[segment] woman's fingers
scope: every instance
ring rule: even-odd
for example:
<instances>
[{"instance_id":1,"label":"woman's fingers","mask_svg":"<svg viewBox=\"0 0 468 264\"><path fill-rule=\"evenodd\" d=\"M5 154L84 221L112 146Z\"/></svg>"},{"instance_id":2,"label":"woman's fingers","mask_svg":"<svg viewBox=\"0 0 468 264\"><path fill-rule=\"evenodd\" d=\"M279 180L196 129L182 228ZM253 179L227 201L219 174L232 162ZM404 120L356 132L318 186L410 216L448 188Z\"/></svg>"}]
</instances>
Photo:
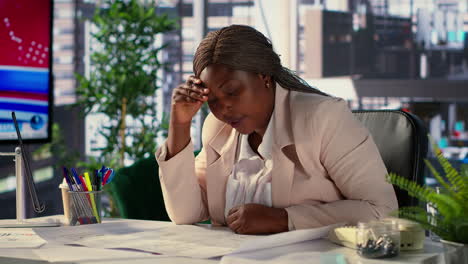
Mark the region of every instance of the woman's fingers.
<instances>
[{"instance_id":1,"label":"woman's fingers","mask_svg":"<svg viewBox=\"0 0 468 264\"><path fill-rule=\"evenodd\" d=\"M238 206L231 208L226 219L226 222L229 228L234 231L234 232L239 233L242 228L243 224L243 222L241 218L240 220L239 206Z\"/></svg>"},{"instance_id":2,"label":"woman's fingers","mask_svg":"<svg viewBox=\"0 0 468 264\"><path fill-rule=\"evenodd\" d=\"M237 233L239 229L242 225L238 214L236 210L234 213L229 213L228 217L226 218L226 222L229 228L235 232Z\"/></svg>"},{"instance_id":3,"label":"woman's fingers","mask_svg":"<svg viewBox=\"0 0 468 264\"><path fill-rule=\"evenodd\" d=\"M240 221L237 220L229 224L228 225L229 228L236 233L240 233L239 232L242 226L240 222Z\"/></svg>"},{"instance_id":4,"label":"woman's fingers","mask_svg":"<svg viewBox=\"0 0 468 264\"><path fill-rule=\"evenodd\" d=\"M201 88L194 85L190 86L189 86L185 84L178 87L174 90L174 94L173 97L176 102L181 102L179 101L188 102L195 102L197 101L204 102L208 100L207 94L209 90L205 88Z\"/></svg>"},{"instance_id":5,"label":"woman's fingers","mask_svg":"<svg viewBox=\"0 0 468 264\"><path fill-rule=\"evenodd\" d=\"M194 91L201 94L202 95L206 95L210 92L209 91L205 86L201 80L202 79L196 78L196 77L192 75L191 77L190 75L186 82L186 86L193 90Z\"/></svg>"},{"instance_id":6,"label":"woman's fingers","mask_svg":"<svg viewBox=\"0 0 468 264\"><path fill-rule=\"evenodd\" d=\"M183 91L185 90L174 90L173 97L173 102L177 103L184 102L198 102L198 100L192 98L186 95L187 94Z\"/></svg>"},{"instance_id":7,"label":"woman's fingers","mask_svg":"<svg viewBox=\"0 0 468 264\"><path fill-rule=\"evenodd\" d=\"M188 87L184 85L183 89L185 89L185 92L187 96L197 100L204 101L206 101L208 97L207 96L208 90L207 88L203 88L197 85L193 85Z\"/></svg>"},{"instance_id":8,"label":"woman's fingers","mask_svg":"<svg viewBox=\"0 0 468 264\"><path fill-rule=\"evenodd\" d=\"M192 75L190 76L189 76L186 83L189 85L194 84L200 85L202 82L201 80L193 75Z\"/></svg>"},{"instance_id":9,"label":"woman's fingers","mask_svg":"<svg viewBox=\"0 0 468 264\"><path fill-rule=\"evenodd\" d=\"M238 219L238 215L237 211L232 211L232 209L231 209L228 214L227 219L226 217L226 222L229 224L233 222Z\"/></svg>"}]
</instances>

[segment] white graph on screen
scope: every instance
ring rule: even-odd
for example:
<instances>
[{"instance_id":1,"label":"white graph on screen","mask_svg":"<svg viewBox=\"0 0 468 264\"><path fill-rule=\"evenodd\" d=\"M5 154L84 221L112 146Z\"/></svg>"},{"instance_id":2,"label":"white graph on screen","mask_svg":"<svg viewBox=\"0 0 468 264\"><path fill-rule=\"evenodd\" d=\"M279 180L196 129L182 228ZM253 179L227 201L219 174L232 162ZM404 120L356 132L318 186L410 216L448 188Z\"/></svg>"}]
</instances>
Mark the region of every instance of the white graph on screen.
<instances>
[{"instance_id":1,"label":"white graph on screen","mask_svg":"<svg viewBox=\"0 0 468 264\"><path fill-rule=\"evenodd\" d=\"M20 37L15 35L14 27L11 23L9 17L3 17L3 23L6 28L7 35L6 38L10 38L10 40L16 43L16 47L20 52L20 56L18 56L17 60L24 65L28 65L30 62L37 63L42 66L46 61L47 56L49 51L49 49L45 44L39 43L35 40L31 40L28 44ZM5 36L0 36L2 38Z\"/></svg>"}]
</instances>

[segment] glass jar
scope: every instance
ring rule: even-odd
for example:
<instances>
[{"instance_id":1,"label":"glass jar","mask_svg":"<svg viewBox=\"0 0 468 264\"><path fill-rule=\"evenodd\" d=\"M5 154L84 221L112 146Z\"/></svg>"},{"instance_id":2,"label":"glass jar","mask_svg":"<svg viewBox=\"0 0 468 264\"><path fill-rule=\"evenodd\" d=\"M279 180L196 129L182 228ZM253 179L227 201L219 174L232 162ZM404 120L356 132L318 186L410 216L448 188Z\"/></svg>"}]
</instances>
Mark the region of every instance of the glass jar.
<instances>
[{"instance_id":1,"label":"glass jar","mask_svg":"<svg viewBox=\"0 0 468 264\"><path fill-rule=\"evenodd\" d=\"M424 245L425 235L425 231L420 224L406 219L396 218L386 218L381 221L392 222L397 225L400 232L400 251L406 251L419 250L423 249Z\"/></svg>"},{"instance_id":2,"label":"glass jar","mask_svg":"<svg viewBox=\"0 0 468 264\"><path fill-rule=\"evenodd\" d=\"M432 225L437 226L437 218L439 217L439 213L436 207L430 202L429 201L426 205L426 211L428 215L429 221ZM436 234L433 232L429 230L429 236L432 241L439 242L441 238ZM434 191L438 194L442 193L440 187L435 187Z\"/></svg>"},{"instance_id":3,"label":"glass jar","mask_svg":"<svg viewBox=\"0 0 468 264\"><path fill-rule=\"evenodd\" d=\"M366 223L362 222L358 223L356 231L357 253L361 256L367 258L390 258L398 255L400 250L400 234L398 224L394 222L376 221Z\"/></svg>"}]
</instances>

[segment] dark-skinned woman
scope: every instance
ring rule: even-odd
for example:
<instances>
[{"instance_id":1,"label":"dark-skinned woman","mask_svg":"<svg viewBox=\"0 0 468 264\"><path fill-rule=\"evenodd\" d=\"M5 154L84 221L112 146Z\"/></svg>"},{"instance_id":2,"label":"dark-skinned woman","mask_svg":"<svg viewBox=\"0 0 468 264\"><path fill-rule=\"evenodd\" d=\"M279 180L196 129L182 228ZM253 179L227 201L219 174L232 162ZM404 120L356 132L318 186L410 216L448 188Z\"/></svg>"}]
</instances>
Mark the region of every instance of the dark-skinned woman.
<instances>
[{"instance_id":1,"label":"dark-skinned woman","mask_svg":"<svg viewBox=\"0 0 468 264\"><path fill-rule=\"evenodd\" d=\"M247 234L260 234L275 233L298 229L311 228L345 222L350 224L383 218L398 207L393 186L385 181L386 169L369 132L354 118L345 101L325 94L311 87L296 75L281 65L279 57L274 51L271 42L262 34L249 26L233 25L210 33L200 44L195 54L193 63L194 75L189 77L187 81L173 90L171 115L167 141L155 152L160 168L160 179L167 211L172 221L178 224L193 224L210 218L213 224L226 225L236 233ZM194 157L190 134L192 119L206 101L211 111L203 124L202 137L203 148L198 156Z\"/></svg>"}]
</instances>

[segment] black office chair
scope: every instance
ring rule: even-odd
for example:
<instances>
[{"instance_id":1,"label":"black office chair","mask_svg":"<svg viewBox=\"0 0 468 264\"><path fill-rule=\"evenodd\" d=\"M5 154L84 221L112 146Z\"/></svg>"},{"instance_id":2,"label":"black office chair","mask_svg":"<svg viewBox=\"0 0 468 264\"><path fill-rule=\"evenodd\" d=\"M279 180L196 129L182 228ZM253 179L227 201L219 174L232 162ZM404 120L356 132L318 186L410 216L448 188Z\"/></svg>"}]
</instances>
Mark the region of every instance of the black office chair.
<instances>
[{"instance_id":1,"label":"black office chair","mask_svg":"<svg viewBox=\"0 0 468 264\"><path fill-rule=\"evenodd\" d=\"M388 172L393 172L398 174L422 185L424 184L424 169L425 165L423 161L426 157L428 146L428 142L427 131L424 124L417 116L403 111L395 110L356 110L352 113L368 129L374 140L378 148ZM407 192L400 189L394 186L398 201L400 207L405 206L417 206L418 202L416 198L409 196Z\"/></svg>"}]
</instances>

